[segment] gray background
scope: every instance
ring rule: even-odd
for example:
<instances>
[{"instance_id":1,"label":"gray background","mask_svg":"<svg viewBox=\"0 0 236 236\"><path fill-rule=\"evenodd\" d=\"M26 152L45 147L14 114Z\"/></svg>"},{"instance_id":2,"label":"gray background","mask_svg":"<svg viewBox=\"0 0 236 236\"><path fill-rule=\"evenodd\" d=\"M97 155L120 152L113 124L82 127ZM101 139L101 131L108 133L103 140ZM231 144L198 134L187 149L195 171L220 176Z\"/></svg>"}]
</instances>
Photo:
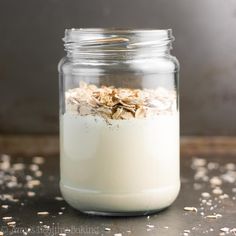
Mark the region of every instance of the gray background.
<instances>
[{"instance_id":1,"label":"gray background","mask_svg":"<svg viewBox=\"0 0 236 236\"><path fill-rule=\"evenodd\" d=\"M176 38L173 54L177 56L181 65L180 87L181 91L181 134L186 135L236 135L236 129L236 0L230 0L108 0L0 0L0 134L19 134L23 133L32 134L58 134L58 92L57 63L64 53L61 39L65 28L78 27L109 27L113 26L126 27L135 27L172 28Z\"/></svg>"}]
</instances>

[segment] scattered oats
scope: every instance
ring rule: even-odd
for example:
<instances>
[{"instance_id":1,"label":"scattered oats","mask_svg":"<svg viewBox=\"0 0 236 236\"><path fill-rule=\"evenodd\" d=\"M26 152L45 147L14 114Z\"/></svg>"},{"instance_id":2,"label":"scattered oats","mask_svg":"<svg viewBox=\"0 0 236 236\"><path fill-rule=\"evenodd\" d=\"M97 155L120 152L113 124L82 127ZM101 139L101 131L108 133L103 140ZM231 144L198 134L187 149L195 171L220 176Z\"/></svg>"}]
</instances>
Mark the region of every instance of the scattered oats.
<instances>
[{"instance_id":1,"label":"scattered oats","mask_svg":"<svg viewBox=\"0 0 236 236\"><path fill-rule=\"evenodd\" d=\"M207 176L203 176L202 180L205 182L207 182L209 179L209 177Z\"/></svg>"},{"instance_id":2,"label":"scattered oats","mask_svg":"<svg viewBox=\"0 0 236 236\"><path fill-rule=\"evenodd\" d=\"M229 195L227 194L222 194L224 195L220 195L219 198L221 199L225 199L229 198Z\"/></svg>"},{"instance_id":3,"label":"scattered oats","mask_svg":"<svg viewBox=\"0 0 236 236\"><path fill-rule=\"evenodd\" d=\"M168 226L164 226L165 230L166 229L170 228Z\"/></svg>"},{"instance_id":4,"label":"scattered oats","mask_svg":"<svg viewBox=\"0 0 236 236\"><path fill-rule=\"evenodd\" d=\"M227 163L225 166L226 169L229 170L235 170L236 166L234 163Z\"/></svg>"},{"instance_id":5,"label":"scattered oats","mask_svg":"<svg viewBox=\"0 0 236 236\"><path fill-rule=\"evenodd\" d=\"M189 234L185 232L183 234L184 236L188 236Z\"/></svg>"},{"instance_id":6,"label":"scattered oats","mask_svg":"<svg viewBox=\"0 0 236 236\"><path fill-rule=\"evenodd\" d=\"M198 168L194 176L195 181L196 180L200 180L201 179L205 181L208 181L209 177L205 174L207 174L207 169L203 167L199 168Z\"/></svg>"},{"instance_id":7,"label":"scattered oats","mask_svg":"<svg viewBox=\"0 0 236 236\"><path fill-rule=\"evenodd\" d=\"M9 156L11 155L6 154L2 154L1 156L1 160L4 162L10 162L11 157Z\"/></svg>"},{"instance_id":8,"label":"scattered oats","mask_svg":"<svg viewBox=\"0 0 236 236\"><path fill-rule=\"evenodd\" d=\"M39 170L39 166L36 164L31 164L29 167L29 168L31 171L35 171Z\"/></svg>"},{"instance_id":9,"label":"scattered oats","mask_svg":"<svg viewBox=\"0 0 236 236\"><path fill-rule=\"evenodd\" d=\"M226 233L227 233L231 230L227 227L224 227L219 230Z\"/></svg>"},{"instance_id":10,"label":"scattered oats","mask_svg":"<svg viewBox=\"0 0 236 236\"><path fill-rule=\"evenodd\" d=\"M209 231L213 232L215 230L212 228L211 227Z\"/></svg>"},{"instance_id":11,"label":"scattered oats","mask_svg":"<svg viewBox=\"0 0 236 236\"><path fill-rule=\"evenodd\" d=\"M222 183L222 181L219 177L215 176L211 178L209 182L211 183L209 184L216 185L221 185Z\"/></svg>"},{"instance_id":12,"label":"scattered oats","mask_svg":"<svg viewBox=\"0 0 236 236\"><path fill-rule=\"evenodd\" d=\"M200 215L204 216L206 214L204 212L200 212Z\"/></svg>"},{"instance_id":13,"label":"scattered oats","mask_svg":"<svg viewBox=\"0 0 236 236\"><path fill-rule=\"evenodd\" d=\"M11 220L14 218L10 216L5 216L7 217L2 217L2 219L6 221Z\"/></svg>"},{"instance_id":14,"label":"scattered oats","mask_svg":"<svg viewBox=\"0 0 236 236\"><path fill-rule=\"evenodd\" d=\"M16 222L14 221L9 221L11 222L7 222L7 225L11 226L15 226L16 224Z\"/></svg>"},{"instance_id":15,"label":"scattered oats","mask_svg":"<svg viewBox=\"0 0 236 236\"><path fill-rule=\"evenodd\" d=\"M198 211L196 207L184 207L185 212L186 211L190 211L197 212Z\"/></svg>"},{"instance_id":16,"label":"scattered oats","mask_svg":"<svg viewBox=\"0 0 236 236\"><path fill-rule=\"evenodd\" d=\"M217 219L222 217L222 215L220 214L215 214L211 215L207 215L206 218L213 219Z\"/></svg>"},{"instance_id":17,"label":"scattered oats","mask_svg":"<svg viewBox=\"0 0 236 236\"><path fill-rule=\"evenodd\" d=\"M121 233L118 233L114 234L114 236L122 236L122 234Z\"/></svg>"},{"instance_id":18,"label":"scattered oats","mask_svg":"<svg viewBox=\"0 0 236 236\"><path fill-rule=\"evenodd\" d=\"M13 198L9 201L15 202L19 202L19 199L15 198Z\"/></svg>"},{"instance_id":19,"label":"scattered oats","mask_svg":"<svg viewBox=\"0 0 236 236\"><path fill-rule=\"evenodd\" d=\"M35 188L33 187L38 186L42 183L38 180L31 180L27 182L27 187L30 188Z\"/></svg>"},{"instance_id":20,"label":"scattered oats","mask_svg":"<svg viewBox=\"0 0 236 236\"><path fill-rule=\"evenodd\" d=\"M236 232L236 228L233 228L229 231L232 232L235 234Z\"/></svg>"},{"instance_id":21,"label":"scattered oats","mask_svg":"<svg viewBox=\"0 0 236 236\"><path fill-rule=\"evenodd\" d=\"M148 224L147 227L152 228L154 228L156 226Z\"/></svg>"},{"instance_id":22,"label":"scattered oats","mask_svg":"<svg viewBox=\"0 0 236 236\"><path fill-rule=\"evenodd\" d=\"M17 202L20 200L15 198L14 199L13 195L9 194L2 194L1 196L0 194L0 199L4 201L6 200L9 201L13 202Z\"/></svg>"},{"instance_id":23,"label":"scattered oats","mask_svg":"<svg viewBox=\"0 0 236 236\"><path fill-rule=\"evenodd\" d=\"M128 233L131 233L131 231L129 230L125 231Z\"/></svg>"},{"instance_id":24,"label":"scattered oats","mask_svg":"<svg viewBox=\"0 0 236 236\"><path fill-rule=\"evenodd\" d=\"M230 183L234 183L236 180L236 172L234 171L229 171L225 174L221 175L221 178L226 182Z\"/></svg>"},{"instance_id":25,"label":"scattered oats","mask_svg":"<svg viewBox=\"0 0 236 236\"><path fill-rule=\"evenodd\" d=\"M43 228L48 229L51 227L47 225L43 225Z\"/></svg>"},{"instance_id":26,"label":"scattered oats","mask_svg":"<svg viewBox=\"0 0 236 236\"><path fill-rule=\"evenodd\" d=\"M7 209L9 208L9 205L1 205L2 208Z\"/></svg>"},{"instance_id":27,"label":"scattered oats","mask_svg":"<svg viewBox=\"0 0 236 236\"><path fill-rule=\"evenodd\" d=\"M37 177L41 177L43 175L42 171L38 170L39 171L34 172L34 175Z\"/></svg>"},{"instance_id":28,"label":"scattered oats","mask_svg":"<svg viewBox=\"0 0 236 236\"><path fill-rule=\"evenodd\" d=\"M10 162L5 161L5 162L0 163L0 169L4 171L7 171L10 167Z\"/></svg>"},{"instance_id":29,"label":"scattered oats","mask_svg":"<svg viewBox=\"0 0 236 236\"><path fill-rule=\"evenodd\" d=\"M72 231L70 230L72 229L66 229L63 231L68 232Z\"/></svg>"},{"instance_id":30,"label":"scattered oats","mask_svg":"<svg viewBox=\"0 0 236 236\"><path fill-rule=\"evenodd\" d=\"M10 181L17 182L17 177L12 175L7 177L11 178L10 179Z\"/></svg>"},{"instance_id":31,"label":"scattered oats","mask_svg":"<svg viewBox=\"0 0 236 236\"><path fill-rule=\"evenodd\" d=\"M66 233L59 233L59 236L66 236Z\"/></svg>"},{"instance_id":32,"label":"scattered oats","mask_svg":"<svg viewBox=\"0 0 236 236\"><path fill-rule=\"evenodd\" d=\"M0 199L4 201L6 200L10 200L14 197L12 195L8 194L1 194L0 197Z\"/></svg>"},{"instance_id":33,"label":"scattered oats","mask_svg":"<svg viewBox=\"0 0 236 236\"><path fill-rule=\"evenodd\" d=\"M8 188L13 188L18 186L17 182L16 182L10 181L12 182L9 182L6 184Z\"/></svg>"},{"instance_id":34,"label":"scattered oats","mask_svg":"<svg viewBox=\"0 0 236 236\"><path fill-rule=\"evenodd\" d=\"M58 215L62 215L64 213L62 212L58 212Z\"/></svg>"},{"instance_id":35,"label":"scattered oats","mask_svg":"<svg viewBox=\"0 0 236 236\"><path fill-rule=\"evenodd\" d=\"M192 163L194 167L201 167L206 165L206 160L205 159L194 157L196 158L194 158Z\"/></svg>"},{"instance_id":36,"label":"scattered oats","mask_svg":"<svg viewBox=\"0 0 236 236\"><path fill-rule=\"evenodd\" d=\"M103 229L106 231L110 231L112 229L108 228Z\"/></svg>"},{"instance_id":37,"label":"scattered oats","mask_svg":"<svg viewBox=\"0 0 236 236\"><path fill-rule=\"evenodd\" d=\"M1 230L0 232L0 236L4 236L4 234Z\"/></svg>"},{"instance_id":38,"label":"scattered oats","mask_svg":"<svg viewBox=\"0 0 236 236\"><path fill-rule=\"evenodd\" d=\"M29 197L33 197L37 194L35 192L29 191L27 193L28 198Z\"/></svg>"},{"instance_id":39,"label":"scattered oats","mask_svg":"<svg viewBox=\"0 0 236 236\"><path fill-rule=\"evenodd\" d=\"M207 168L210 170L218 169L219 167L219 163L214 162L210 162L207 164Z\"/></svg>"},{"instance_id":40,"label":"scattered oats","mask_svg":"<svg viewBox=\"0 0 236 236\"><path fill-rule=\"evenodd\" d=\"M211 196L208 192L204 192L200 194L202 195L201 196L205 198L210 198Z\"/></svg>"},{"instance_id":41,"label":"scattered oats","mask_svg":"<svg viewBox=\"0 0 236 236\"><path fill-rule=\"evenodd\" d=\"M45 160L44 157L39 156L35 156L34 158L33 156L32 162L39 165L44 164Z\"/></svg>"},{"instance_id":42,"label":"scattered oats","mask_svg":"<svg viewBox=\"0 0 236 236\"><path fill-rule=\"evenodd\" d=\"M190 233L190 230L184 230L184 233Z\"/></svg>"},{"instance_id":43,"label":"scattered oats","mask_svg":"<svg viewBox=\"0 0 236 236\"><path fill-rule=\"evenodd\" d=\"M26 181L29 181L33 179L33 177L29 175L26 175L25 177Z\"/></svg>"},{"instance_id":44,"label":"scattered oats","mask_svg":"<svg viewBox=\"0 0 236 236\"><path fill-rule=\"evenodd\" d=\"M223 190L222 189L217 187L218 188L213 189L212 192L214 194L219 195L223 194Z\"/></svg>"},{"instance_id":45,"label":"scattered oats","mask_svg":"<svg viewBox=\"0 0 236 236\"><path fill-rule=\"evenodd\" d=\"M25 164L21 163L16 163L12 165L12 168L16 171L20 171L24 169L25 168Z\"/></svg>"},{"instance_id":46,"label":"scattered oats","mask_svg":"<svg viewBox=\"0 0 236 236\"><path fill-rule=\"evenodd\" d=\"M147 216L147 219L150 219L150 216Z\"/></svg>"},{"instance_id":47,"label":"scattered oats","mask_svg":"<svg viewBox=\"0 0 236 236\"><path fill-rule=\"evenodd\" d=\"M38 215L43 216L49 215L49 212L45 211L43 212L37 212Z\"/></svg>"},{"instance_id":48,"label":"scattered oats","mask_svg":"<svg viewBox=\"0 0 236 236\"><path fill-rule=\"evenodd\" d=\"M64 199L62 197L58 196L57 195L54 199L58 201L63 201Z\"/></svg>"}]
</instances>

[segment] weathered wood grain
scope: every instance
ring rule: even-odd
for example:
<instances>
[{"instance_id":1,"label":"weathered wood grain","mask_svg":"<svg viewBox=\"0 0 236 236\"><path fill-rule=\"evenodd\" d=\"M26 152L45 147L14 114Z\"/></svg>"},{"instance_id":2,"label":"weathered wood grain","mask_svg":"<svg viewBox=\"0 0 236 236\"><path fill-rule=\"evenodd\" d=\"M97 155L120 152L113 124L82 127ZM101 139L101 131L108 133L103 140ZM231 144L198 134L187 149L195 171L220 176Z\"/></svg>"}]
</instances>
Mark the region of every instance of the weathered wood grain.
<instances>
[{"instance_id":1,"label":"weathered wood grain","mask_svg":"<svg viewBox=\"0 0 236 236\"><path fill-rule=\"evenodd\" d=\"M36 155L38 154L50 156L54 156L59 154L59 137L56 135L0 135L0 149L1 153L15 154L20 155ZM207 137L189 136L181 137L181 152L182 156L186 156L206 154L212 155L225 154L236 154L236 137L218 136Z\"/></svg>"}]
</instances>

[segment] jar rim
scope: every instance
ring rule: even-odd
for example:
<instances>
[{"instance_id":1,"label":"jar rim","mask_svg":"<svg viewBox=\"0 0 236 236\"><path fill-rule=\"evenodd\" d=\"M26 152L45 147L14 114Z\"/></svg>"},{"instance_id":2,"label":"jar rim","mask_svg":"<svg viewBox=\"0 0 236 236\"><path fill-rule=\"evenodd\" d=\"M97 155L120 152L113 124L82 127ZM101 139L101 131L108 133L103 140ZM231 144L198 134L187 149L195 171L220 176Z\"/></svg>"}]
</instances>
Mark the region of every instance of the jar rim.
<instances>
[{"instance_id":1,"label":"jar rim","mask_svg":"<svg viewBox=\"0 0 236 236\"><path fill-rule=\"evenodd\" d=\"M135 28L134 29L130 28L72 28L70 29L66 29L64 38L63 38L65 49L70 55L85 54L95 54L100 53L104 54L121 53L123 52L128 53L132 53L138 51L143 51L147 52L151 50L158 53L168 51L172 48L172 43L174 40L172 33L172 29L163 29L145 28L141 29Z\"/></svg>"},{"instance_id":2,"label":"jar rim","mask_svg":"<svg viewBox=\"0 0 236 236\"><path fill-rule=\"evenodd\" d=\"M115 27L101 28L97 27L99 28L75 28L65 29L65 32L67 33L74 32L87 32L91 33L108 32L120 32L124 33L131 32L135 33L152 32L160 32L158 33L167 32L172 32L172 29L168 28L166 29L148 28L125 28Z\"/></svg>"},{"instance_id":3,"label":"jar rim","mask_svg":"<svg viewBox=\"0 0 236 236\"><path fill-rule=\"evenodd\" d=\"M115 28L77 28L65 29L65 36L63 39L64 43L71 42L79 42L85 40L100 38L103 38L109 36L124 35L130 36L131 35L138 37L140 37L144 39L143 37L154 37L157 39L163 39L161 40L168 39L172 41L173 41L172 29L164 29L146 28L140 29L142 28L117 28L113 27Z\"/></svg>"}]
</instances>

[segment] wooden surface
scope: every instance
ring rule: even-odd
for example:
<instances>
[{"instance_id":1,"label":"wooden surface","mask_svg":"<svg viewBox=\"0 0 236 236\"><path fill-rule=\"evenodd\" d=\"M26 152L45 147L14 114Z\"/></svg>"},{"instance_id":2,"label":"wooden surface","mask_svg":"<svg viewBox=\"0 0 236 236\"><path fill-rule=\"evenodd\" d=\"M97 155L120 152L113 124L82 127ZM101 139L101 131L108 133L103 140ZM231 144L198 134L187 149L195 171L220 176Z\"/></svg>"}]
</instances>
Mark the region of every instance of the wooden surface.
<instances>
[{"instance_id":1,"label":"wooden surface","mask_svg":"<svg viewBox=\"0 0 236 236\"><path fill-rule=\"evenodd\" d=\"M58 136L40 135L31 136L29 135L2 135L0 138L0 151L11 154L36 155L38 154L51 156L59 154L59 140ZM181 154L186 156L190 155L209 154L236 154L236 137L218 136L207 137L189 136L181 137Z\"/></svg>"},{"instance_id":2,"label":"wooden surface","mask_svg":"<svg viewBox=\"0 0 236 236\"><path fill-rule=\"evenodd\" d=\"M221 229L226 228L230 233L226 235L236 235L229 231L236 227L236 186L235 181L231 182L224 181L220 186L223 192L220 196L213 193L213 188L209 181L214 176L218 176L223 179L223 175L229 171L236 174L235 155L225 154L218 155L209 153L205 155L197 153L203 160L197 160L193 157L181 159L181 190L177 199L171 207L161 212L150 216L134 217L102 217L87 215L81 213L73 209L63 200L57 200L60 196L59 185L59 159L57 155L52 158L48 155L45 156L45 163L38 166L43 175L40 177L35 176L36 171L32 171L32 165L33 161L31 157L25 158L25 155L11 157L10 166L0 165L0 180L5 180L0 186L0 231L4 231L4 235L22 236L26 235L31 236L58 236L56 235L89 236L97 235L110 236L118 235L127 236L148 236L152 235L185 236L198 236L205 235L210 236L223 235ZM47 139L43 140L39 137L40 143L39 147L34 143L26 142L21 148L25 145L33 145L39 151L38 147L42 148ZM41 182L33 188L24 183L31 181L29 176ZM17 201L4 200L4 194L12 194ZM185 206L197 208L197 212L187 212L183 210ZM1 219L11 216L14 223L14 227L8 225L9 221ZM221 217L214 219L208 219L207 215L220 214ZM15 180L15 176L17 179L18 187L7 184L10 181ZM204 178L196 179L196 175L204 169ZM194 147L197 143L201 143L202 139L194 140L192 138L191 142ZM201 195L205 192L209 193L211 197L204 199ZM19 169L19 164L14 167L14 163L20 163L24 165L22 170ZM50 213L44 216L37 215L41 211ZM188 149L187 145L187 141L183 139L184 147ZM35 196L28 196L29 191L35 193ZM28 157L30 149L31 153L33 149L32 147L26 151ZM3 208L4 205L9 205L7 209ZM45 150L56 151L51 148ZM227 198L220 198L226 194ZM6 150L2 149L0 150L6 153ZM204 141L201 145L205 146Z\"/></svg>"}]
</instances>

